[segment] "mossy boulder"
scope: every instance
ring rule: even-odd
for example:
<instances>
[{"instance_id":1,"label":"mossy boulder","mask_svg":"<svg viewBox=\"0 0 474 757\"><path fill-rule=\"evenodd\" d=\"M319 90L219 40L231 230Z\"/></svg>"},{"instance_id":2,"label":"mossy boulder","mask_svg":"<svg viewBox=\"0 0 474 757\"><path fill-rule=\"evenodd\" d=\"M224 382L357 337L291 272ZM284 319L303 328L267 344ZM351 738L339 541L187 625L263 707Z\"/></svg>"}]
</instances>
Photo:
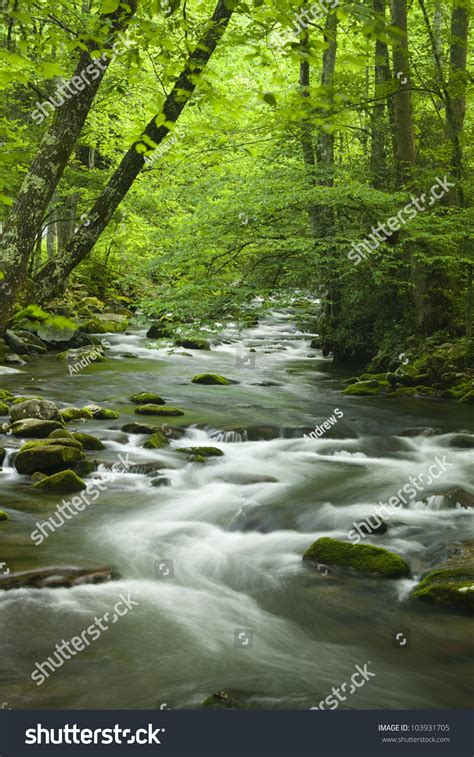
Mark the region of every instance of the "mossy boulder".
<instances>
[{"instance_id":1,"label":"mossy boulder","mask_svg":"<svg viewBox=\"0 0 474 757\"><path fill-rule=\"evenodd\" d=\"M411 597L442 607L450 607L468 611L474 614L474 564L470 567L466 566L434 570L428 573L420 582L411 593Z\"/></svg>"},{"instance_id":2,"label":"mossy boulder","mask_svg":"<svg viewBox=\"0 0 474 757\"><path fill-rule=\"evenodd\" d=\"M9 406L5 403L0 401L0 416L8 416L9 414Z\"/></svg>"},{"instance_id":3,"label":"mossy boulder","mask_svg":"<svg viewBox=\"0 0 474 757\"><path fill-rule=\"evenodd\" d=\"M73 471L69 469L45 477L33 485L36 490L37 489L48 492L67 493L72 493L86 489L86 483Z\"/></svg>"},{"instance_id":4,"label":"mossy boulder","mask_svg":"<svg viewBox=\"0 0 474 757\"><path fill-rule=\"evenodd\" d=\"M2 510L0 510L0 522L5 521L9 519L9 516Z\"/></svg>"},{"instance_id":5,"label":"mossy boulder","mask_svg":"<svg viewBox=\"0 0 474 757\"><path fill-rule=\"evenodd\" d=\"M152 434L160 430L158 427L136 422L131 422L121 427L121 431L131 434Z\"/></svg>"},{"instance_id":6,"label":"mossy boulder","mask_svg":"<svg viewBox=\"0 0 474 757\"><path fill-rule=\"evenodd\" d=\"M200 384L205 385L228 385L232 384L232 381L219 374L205 373L195 375L192 379L192 383Z\"/></svg>"},{"instance_id":7,"label":"mossy boulder","mask_svg":"<svg viewBox=\"0 0 474 757\"><path fill-rule=\"evenodd\" d=\"M53 439L62 438L60 439L69 438L73 438L73 434L64 428L63 428L55 430L48 435L48 439Z\"/></svg>"},{"instance_id":8,"label":"mossy boulder","mask_svg":"<svg viewBox=\"0 0 474 757\"><path fill-rule=\"evenodd\" d=\"M10 409L10 417L12 423L21 420L32 418L42 420L47 420L60 421L60 414L55 404L47 400L39 399L30 399L23 402L17 403L13 403Z\"/></svg>"},{"instance_id":9,"label":"mossy boulder","mask_svg":"<svg viewBox=\"0 0 474 757\"><path fill-rule=\"evenodd\" d=\"M56 446L61 446L70 447L82 450L82 444L74 438L67 437L61 438L50 438L32 441L25 443L21 449L22 451L28 449L32 449L37 447Z\"/></svg>"},{"instance_id":10,"label":"mossy boulder","mask_svg":"<svg viewBox=\"0 0 474 757\"><path fill-rule=\"evenodd\" d=\"M396 390L387 394L387 397L392 398L402 397L409 396L416 396L417 392L415 387L398 387Z\"/></svg>"},{"instance_id":11,"label":"mossy boulder","mask_svg":"<svg viewBox=\"0 0 474 757\"><path fill-rule=\"evenodd\" d=\"M203 702L202 707L206 709L217 710L235 710L239 708L238 702L225 691L219 691L210 696Z\"/></svg>"},{"instance_id":12,"label":"mossy boulder","mask_svg":"<svg viewBox=\"0 0 474 757\"><path fill-rule=\"evenodd\" d=\"M6 390L0 389L0 401L12 401L14 398L14 394Z\"/></svg>"},{"instance_id":13,"label":"mossy boulder","mask_svg":"<svg viewBox=\"0 0 474 757\"><path fill-rule=\"evenodd\" d=\"M168 445L169 445L169 441L165 434L161 431L156 431L147 438L142 446L147 449L159 449Z\"/></svg>"},{"instance_id":14,"label":"mossy boulder","mask_svg":"<svg viewBox=\"0 0 474 757\"><path fill-rule=\"evenodd\" d=\"M89 405L82 409L87 410L91 412L93 419L98 420L110 420L119 418L120 414L116 411L96 405Z\"/></svg>"},{"instance_id":15,"label":"mossy boulder","mask_svg":"<svg viewBox=\"0 0 474 757\"><path fill-rule=\"evenodd\" d=\"M135 408L135 413L140 415L163 416L179 416L184 415L184 411L178 408L170 406L164 405L146 404Z\"/></svg>"},{"instance_id":16,"label":"mossy boulder","mask_svg":"<svg viewBox=\"0 0 474 757\"><path fill-rule=\"evenodd\" d=\"M370 545L351 544L326 537L322 537L312 544L303 555L303 560L310 563L314 562L330 566L350 569L362 574L371 575L387 578L401 578L409 575L410 571L408 564L398 555L388 550Z\"/></svg>"},{"instance_id":17,"label":"mossy boulder","mask_svg":"<svg viewBox=\"0 0 474 757\"><path fill-rule=\"evenodd\" d=\"M26 449L22 448L15 456L14 465L18 473L23 474L32 474L38 471L48 474L57 472L64 469L72 467L70 465L86 459L84 453L76 447L60 445L39 445Z\"/></svg>"},{"instance_id":18,"label":"mossy boulder","mask_svg":"<svg viewBox=\"0 0 474 757\"><path fill-rule=\"evenodd\" d=\"M91 410L84 408L69 407L60 411L60 415L65 424L75 420L83 420L92 419L93 415Z\"/></svg>"},{"instance_id":19,"label":"mossy boulder","mask_svg":"<svg viewBox=\"0 0 474 757\"><path fill-rule=\"evenodd\" d=\"M126 316L115 314L108 314L96 314L90 319L81 324L81 330L87 334L102 333L123 333L128 327L128 320Z\"/></svg>"},{"instance_id":20,"label":"mossy boulder","mask_svg":"<svg viewBox=\"0 0 474 757\"><path fill-rule=\"evenodd\" d=\"M83 433L77 432L73 434L73 438L82 444L84 449L93 451L102 450L106 448L102 441L94 436Z\"/></svg>"},{"instance_id":21,"label":"mossy boulder","mask_svg":"<svg viewBox=\"0 0 474 757\"><path fill-rule=\"evenodd\" d=\"M381 388L378 381L360 381L359 382L352 384L348 386L343 390L343 394L353 396L378 396L381 392Z\"/></svg>"},{"instance_id":22,"label":"mossy boulder","mask_svg":"<svg viewBox=\"0 0 474 757\"><path fill-rule=\"evenodd\" d=\"M223 451L215 447L195 446L189 447L177 448L177 451L191 456L198 456L204 459L211 457L220 457L224 455Z\"/></svg>"},{"instance_id":23,"label":"mossy boulder","mask_svg":"<svg viewBox=\"0 0 474 757\"><path fill-rule=\"evenodd\" d=\"M153 339L167 338L172 335L174 327L172 323L165 320L158 322L151 325L146 334L146 338Z\"/></svg>"},{"instance_id":24,"label":"mossy boulder","mask_svg":"<svg viewBox=\"0 0 474 757\"><path fill-rule=\"evenodd\" d=\"M25 438L46 438L52 431L63 428L62 423L55 421L51 421L32 419L26 419L15 422L8 427L8 429L14 436Z\"/></svg>"},{"instance_id":25,"label":"mossy boulder","mask_svg":"<svg viewBox=\"0 0 474 757\"><path fill-rule=\"evenodd\" d=\"M142 405L149 404L162 405L166 404L165 400L159 395L155 393L151 392L142 392L133 395L129 399L131 403Z\"/></svg>"},{"instance_id":26,"label":"mossy boulder","mask_svg":"<svg viewBox=\"0 0 474 757\"><path fill-rule=\"evenodd\" d=\"M174 344L179 347L187 349L202 350L210 350L210 344L207 340L197 337L199 338L179 338L175 339Z\"/></svg>"}]
</instances>

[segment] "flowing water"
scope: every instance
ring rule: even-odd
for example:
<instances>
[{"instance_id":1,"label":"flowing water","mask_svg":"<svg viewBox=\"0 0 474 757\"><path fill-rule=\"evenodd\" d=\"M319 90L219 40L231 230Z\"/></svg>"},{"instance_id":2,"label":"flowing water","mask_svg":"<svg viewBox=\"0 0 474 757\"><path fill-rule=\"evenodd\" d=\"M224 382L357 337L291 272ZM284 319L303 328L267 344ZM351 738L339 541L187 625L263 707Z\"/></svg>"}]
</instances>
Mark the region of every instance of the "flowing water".
<instances>
[{"instance_id":1,"label":"flowing water","mask_svg":"<svg viewBox=\"0 0 474 757\"><path fill-rule=\"evenodd\" d=\"M61 565L85 567L115 566L122 579L104 584L51 589L21 589L0 593L1 684L3 701L13 708L193 708L218 689L232 693L245 708L311 708L349 678L357 664L376 674L340 706L352 708L453 708L469 706L471 630L467 617L433 610L407 600L419 574L445 557L452 545L473 538L472 510L449 506L441 491L460 485L472 490L472 451L449 447L454 432L474 430L473 409L452 402L428 399L349 398L341 394L338 373L295 327L291 311L277 311L240 335L229 329L211 351L157 349L141 332L106 337L112 344L107 361L70 376L64 363L49 356L24 366L21 373L2 377L2 386L18 393L41 394L61 406L97 403L121 411L120 420L71 425L103 438L107 450L93 454L101 461L115 462L119 453L137 464L159 462L167 481L141 473L124 473L109 484L96 503L79 513L37 547L29 537L36 524L54 512L59 499L37 492L7 464L0 473L0 508L7 509L12 519L1 527L1 559L14 569ZM346 539L355 522L372 513L375 504L389 501L412 477L418 477L445 455L450 468L394 516L385 534L371 536L366 542L393 549L409 560L414 578L395 581L351 576L309 568L301 562L304 551L320 535ZM185 429L185 435L163 450L144 450L144 437L120 432L121 425L134 419L157 424L159 419L137 417L127 397L138 391L156 391L187 414L168 423ZM51 656L57 643L80 634L115 605L121 594L138 603L85 649L70 658L39 687L29 678L35 664ZM175 448L191 445L217 446L225 454L204 463L191 462ZM227 387L191 384L193 374L217 371L240 382ZM323 437L308 441L302 436L333 415L337 407L343 415ZM404 429L434 427L437 433L398 436ZM402 648L391 641L399 631L410 638ZM9 454L22 443L7 436Z\"/></svg>"}]
</instances>

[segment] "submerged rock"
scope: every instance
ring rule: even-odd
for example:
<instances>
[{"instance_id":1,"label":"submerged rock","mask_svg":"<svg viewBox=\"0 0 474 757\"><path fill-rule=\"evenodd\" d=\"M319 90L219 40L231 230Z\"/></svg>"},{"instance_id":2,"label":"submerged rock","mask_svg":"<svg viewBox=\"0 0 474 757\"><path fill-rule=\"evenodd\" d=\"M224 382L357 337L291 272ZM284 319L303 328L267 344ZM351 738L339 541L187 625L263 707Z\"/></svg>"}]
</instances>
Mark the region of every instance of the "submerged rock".
<instances>
[{"instance_id":1,"label":"submerged rock","mask_svg":"<svg viewBox=\"0 0 474 757\"><path fill-rule=\"evenodd\" d=\"M454 448L461 449L469 449L474 447L474 435L464 434L457 434L451 438L449 442L449 446Z\"/></svg>"},{"instance_id":2,"label":"submerged rock","mask_svg":"<svg viewBox=\"0 0 474 757\"><path fill-rule=\"evenodd\" d=\"M69 588L73 586L89 584L99 584L114 580L120 580L120 575L112 568L108 566L96 569L83 569L72 567L56 567L12 573L8 575L0 576L0 590L9 590L23 588Z\"/></svg>"},{"instance_id":3,"label":"submerged rock","mask_svg":"<svg viewBox=\"0 0 474 757\"><path fill-rule=\"evenodd\" d=\"M235 710L239 708L237 701L224 691L219 691L210 696L203 702L202 707L207 709L218 710Z\"/></svg>"},{"instance_id":4,"label":"submerged rock","mask_svg":"<svg viewBox=\"0 0 474 757\"><path fill-rule=\"evenodd\" d=\"M192 379L192 383L207 385L229 385L233 383L230 379L228 379L221 375L217 374L206 373L204 374L199 374L195 375Z\"/></svg>"},{"instance_id":5,"label":"submerged rock","mask_svg":"<svg viewBox=\"0 0 474 757\"><path fill-rule=\"evenodd\" d=\"M31 419L24 419L16 422L9 426L8 430L15 436L26 438L46 438L52 431L63 428L62 423L55 421L51 421Z\"/></svg>"},{"instance_id":6,"label":"submerged rock","mask_svg":"<svg viewBox=\"0 0 474 757\"><path fill-rule=\"evenodd\" d=\"M43 477L34 484L34 488L48 492L67 493L72 493L86 489L86 484L75 472L69 469L65 470L52 475Z\"/></svg>"},{"instance_id":7,"label":"submerged rock","mask_svg":"<svg viewBox=\"0 0 474 757\"><path fill-rule=\"evenodd\" d=\"M198 456L203 458L214 457L219 457L224 455L223 451L215 447L209 446L194 446L190 447L179 448L178 447L176 451L193 456Z\"/></svg>"},{"instance_id":8,"label":"submerged rock","mask_svg":"<svg viewBox=\"0 0 474 757\"><path fill-rule=\"evenodd\" d=\"M351 544L326 537L322 537L312 544L303 555L304 561L317 563L351 569L363 574L372 575L388 578L398 578L408 576L410 572L408 564L398 555L385 549L369 545Z\"/></svg>"}]
</instances>

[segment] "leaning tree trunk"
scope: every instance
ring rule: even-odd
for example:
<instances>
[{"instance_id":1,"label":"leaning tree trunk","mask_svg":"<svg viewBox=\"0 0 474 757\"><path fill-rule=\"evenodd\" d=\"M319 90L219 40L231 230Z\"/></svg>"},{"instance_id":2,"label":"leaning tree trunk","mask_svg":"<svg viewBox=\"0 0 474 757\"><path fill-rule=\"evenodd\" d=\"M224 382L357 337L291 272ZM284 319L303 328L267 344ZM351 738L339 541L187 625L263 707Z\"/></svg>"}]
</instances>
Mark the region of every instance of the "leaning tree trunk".
<instances>
[{"instance_id":1,"label":"leaning tree trunk","mask_svg":"<svg viewBox=\"0 0 474 757\"><path fill-rule=\"evenodd\" d=\"M0 265L9 294L0 299L0 334L4 331L16 297L26 278L28 262L40 234L45 213L82 129L110 61L109 57L99 67L98 76L76 95L64 101L63 105L56 109L52 122L45 134L29 170L23 182L8 218L0 243ZM121 6L114 13L101 16L101 25L108 24L111 30L103 49L110 51L117 40L119 33L125 30L136 9L136 0L128 0L128 4ZM87 45L88 49L81 54L74 76L78 76L94 63L91 52L99 49L96 41L90 40Z\"/></svg>"},{"instance_id":2,"label":"leaning tree trunk","mask_svg":"<svg viewBox=\"0 0 474 757\"><path fill-rule=\"evenodd\" d=\"M38 302L43 303L63 292L67 285L68 276L86 257L93 248L111 219L115 211L127 193L145 164L144 154L158 147L170 131L170 126L165 124L175 124L196 89L198 76L202 73L223 35L233 14L234 4L225 0L219 0L207 30L197 44L195 50L190 56L185 67L176 81L172 90L165 101L161 113L153 117L138 140L132 144L106 186L90 211L85 222L77 231L74 237L63 252L56 264L52 261L48 261L35 278L35 296Z\"/></svg>"}]
</instances>

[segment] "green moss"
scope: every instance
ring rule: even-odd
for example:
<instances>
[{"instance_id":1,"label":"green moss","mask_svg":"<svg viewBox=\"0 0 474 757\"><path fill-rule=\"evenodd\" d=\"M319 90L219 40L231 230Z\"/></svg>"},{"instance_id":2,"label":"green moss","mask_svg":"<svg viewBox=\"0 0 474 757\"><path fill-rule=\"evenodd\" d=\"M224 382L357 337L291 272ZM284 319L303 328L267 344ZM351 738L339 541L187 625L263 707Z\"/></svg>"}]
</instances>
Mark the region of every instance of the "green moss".
<instances>
[{"instance_id":1,"label":"green moss","mask_svg":"<svg viewBox=\"0 0 474 757\"><path fill-rule=\"evenodd\" d=\"M9 408L7 404L3 402L0 401L0 415L3 416L7 416L9 413Z\"/></svg>"},{"instance_id":2,"label":"green moss","mask_svg":"<svg viewBox=\"0 0 474 757\"><path fill-rule=\"evenodd\" d=\"M233 382L221 375L215 374L206 373L204 374L197 374L192 378L192 382L197 384L212 385L229 385Z\"/></svg>"},{"instance_id":3,"label":"green moss","mask_svg":"<svg viewBox=\"0 0 474 757\"><path fill-rule=\"evenodd\" d=\"M31 474L38 471L49 474L71 467L71 465L79 462L85 459L85 455L81 450L74 447L58 445L39 445L28 449L22 448L15 457L14 461L14 465L19 474Z\"/></svg>"},{"instance_id":4,"label":"green moss","mask_svg":"<svg viewBox=\"0 0 474 757\"><path fill-rule=\"evenodd\" d=\"M65 429L56 429L55 431L51 432L48 436L49 439L55 439L59 438L63 439L68 438L73 438L73 434Z\"/></svg>"},{"instance_id":5,"label":"green moss","mask_svg":"<svg viewBox=\"0 0 474 757\"><path fill-rule=\"evenodd\" d=\"M3 521L5 521L9 519L9 516L2 510L0 510L0 522Z\"/></svg>"},{"instance_id":6,"label":"green moss","mask_svg":"<svg viewBox=\"0 0 474 757\"><path fill-rule=\"evenodd\" d=\"M394 392L390 392L386 397L396 397L413 396L417 393L415 387L398 387Z\"/></svg>"},{"instance_id":7,"label":"green moss","mask_svg":"<svg viewBox=\"0 0 474 757\"><path fill-rule=\"evenodd\" d=\"M83 433L78 432L73 434L74 439L81 443L84 449L89 450L102 450L106 448L102 441L91 435Z\"/></svg>"},{"instance_id":8,"label":"green moss","mask_svg":"<svg viewBox=\"0 0 474 757\"><path fill-rule=\"evenodd\" d=\"M165 434L160 431L156 431L147 438L144 443L142 447L149 449L158 449L163 447L169 445L169 441Z\"/></svg>"},{"instance_id":9,"label":"green moss","mask_svg":"<svg viewBox=\"0 0 474 757\"><path fill-rule=\"evenodd\" d=\"M82 444L77 440L73 438L68 437L60 438L56 437L52 439L50 438L33 441L25 443L21 449L23 451L29 449L33 449L37 447L58 446L70 447L82 450Z\"/></svg>"},{"instance_id":10,"label":"green moss","mask_svg":"<svg viewBox=\"0 0 474 757\"><path fill-rule=\"evenodd\" d=\"M140 415L165 416L179 416L184 415L184 411L178 408L170 406L164 405L145 404L136 408L134 412Z\"/></svg>"},{"instance_id":11,"label":"green moss","mask_svg":"<svg viewBox=\"0 0 474 757\"><path fill-rule=\"evenodd\" d=\"M223 451L217 448L213 447L197 446L192 446L194 447L177 448L177 451L185 454L192 455L196 455L200 456L204 458L211 457L219 457L224 455Z\"/></svg>"},{"instance_id":12,"label":"green moss","mask_svg":"<svg viewBox=\"0 0 474 757\"><path fill-rule=\"evenodd\" d=\"M0 401L10 401L14 399L14 395L10 392L6 390L0 389Z\"/></svg>"},{"instance_id":13,"label":"green moss","mask_svg":"<svg viewBox=\"0 0 474 757\"><path fill-rule=\"evenodd\" d=\"M92 419L93 415L91 411L85 408L81 409L80 408L70 407L60 411L60 415L64 422L68 423L74 420L83 419Z\"/></svg>"},{"instance_id":14,"label":"green moss","mask_svg":"<svg viewBox=\"0 0 474 757\"><path fill-rule=\"evenodd\" d=\"M462 567L433 570L425 576L412 592L412 597L440 606L446 606L474 612L474 569L468 565Z\"/></svg>"},{"instance_id":15,"label":"green moss","mask_svg":"<svg viewBox=\"0 0 474 757\"><path fill-rule=\"evenodd\" d=\"M116 411L98 406L94 405L90 405L82 409L87 410L91 412L93 419L98 420L111 420L119 418L120 414Z\"/></svg>"},{"instance_id":16,"label":"green moss","mask_svg":"<svg viewBox=\"0 0 474 757\"><path fill-rule=\"evenodd\" d=\"M361 381L359 382L348 386L343 390L343 394L347 395L356 396L377 396L381 393L381 389L378 382L368 381Z\"/></svg>"},{"instance_id":17,"label":"green moss","mask_svg":"<svg viewBox=\"0 0 474 757\"><path fill-rule=\"evenodd\" d=\"M313 562L353 569L360 573L388 578L396 578L408 576L410 571L408 564L398 555L385 549L368 545L351 544L323 536L310 546L303 556L304 561Z\"/></svg>"},{"instance_id":18,"label":"green moss","mask_svg":"<svg viewBox=\"0 0 474 757\"><path fill-rule=\"evenodd\" d=\"M437 392L436 391L433 387L420 385L415 387L415 392L420 395L434 397L432 396L437 396Z\"/></svg>"},{"instance_id":19,"label":"green moss","mask_svg":"<svg viewBox=\"0 0 474 757\"><path fill-rule=\"evenodd\" d=\"M71 493L83 490L86 488L86 483L73 471L67 468L67 470L59 472L50 476L46 476L36 483L34 484L34 488L49 492L67 493Z\"/></svg>"},{"instance_id":20,"label":"green moss","mask_svg":"<svg viewBox=\"0 0 474 757\"><path fill-rule=\"evenodd\" d=\"M202 350L210 350L210 344L207 340L197 337L199 338L192 338L188 339L184 338L179 338L175 339L174 344L179 347L187 349Z\"/></svg>"},{"instance_id":21,"label":"green moss","mask_svg":"<svg viewBox=\"0 0 474 757\"><path fill-rule=\"evenodd\" d=\"M202 707L207 709L218 710L233 710L238 709L239 706L236 700L231 697L227 692L221 691L222 692L217 692L210 696L203 702Z\"/></svg>"},{"instance_id":22,"label":"green moss","mask_svg":"<svg viewBox=\"0 0 474 757\"><path fill-rule=\"evenodd\" d=\"M470 391L462 397L460 401L465 404L474 404L474 391Z\"/></svg>"},{"instance_id":23,"label":"green moss","mask_svg":"<svg viewBox=\"0 0 474 757\"><path fill-rule=\"evenodd\" d=\"M152 403L150 404L165 405L165 400L161 398L158 394L150 392L141 392L130 397L130 402L141 405Z\"/></svg>"}]
</instances>

